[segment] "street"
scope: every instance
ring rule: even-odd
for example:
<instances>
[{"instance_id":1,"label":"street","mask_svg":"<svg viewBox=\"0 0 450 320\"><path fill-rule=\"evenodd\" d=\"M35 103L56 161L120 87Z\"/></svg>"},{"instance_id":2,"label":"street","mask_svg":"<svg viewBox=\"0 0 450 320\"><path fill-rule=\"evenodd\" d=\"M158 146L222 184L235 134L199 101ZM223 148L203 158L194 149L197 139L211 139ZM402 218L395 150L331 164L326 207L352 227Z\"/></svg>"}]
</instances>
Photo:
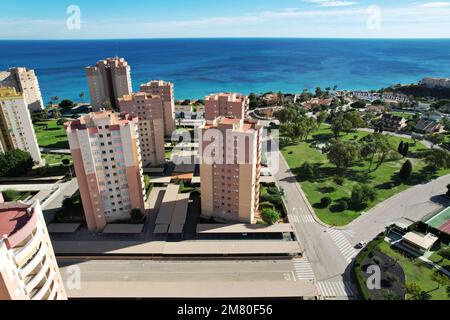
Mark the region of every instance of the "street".
<instances>
[{"instance_id":1,"label":"street","mask_svg":"<svg viewBox=\"0 0 450 320\"><path fill-rule=\"evenodd\" d=\"M302 261L293 260L202 260L183 261L127 260L84 260L80 258L69 259L60 257L58 262L68 295L72 298L92 297L101 298L119 297L166 298L179 298L250 297L303 297L313 299L317 295L315 285L309 280L308 271L301 273L296 266ZM79 274L81 282L81 288L72 283Z\"/></svg>"}]
</instances>

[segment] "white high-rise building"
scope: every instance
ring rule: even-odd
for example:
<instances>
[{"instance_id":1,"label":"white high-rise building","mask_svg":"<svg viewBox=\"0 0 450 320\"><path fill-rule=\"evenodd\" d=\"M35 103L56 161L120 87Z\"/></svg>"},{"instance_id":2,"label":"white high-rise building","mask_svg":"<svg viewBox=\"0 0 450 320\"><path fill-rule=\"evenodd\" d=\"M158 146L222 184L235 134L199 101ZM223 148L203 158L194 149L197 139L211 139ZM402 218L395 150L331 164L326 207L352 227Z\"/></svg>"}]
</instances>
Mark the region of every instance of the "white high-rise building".
<instances>
[{"instance_id":1,"label":"white high-rise building","mask_svg":"<svg viewBox=\"0 0 450 320\"><path fill-rule=\"evenodd\" d=\"M43 110L44 109L44 105L37 77L34 70L21 67L12 68L7 71L0 71L0 87L11 87L15 89L18 93L23 93L28 105L28 107L31 112Z\"/></svg>"},{"instance_id":2,"label":"white high-rise building","mask_svg":"<svg viewBox=\"0 0 450 320\"><path fill-rule=\"evenodd\" d=\"M27 101L22 93L17 93L15 89L10 87L0 88L0 152L4 152L8 150L19 149L30 153L33 159L36 164L42 164L41 153L37 141L29 110Z\"/></svg>"}]
</instances>

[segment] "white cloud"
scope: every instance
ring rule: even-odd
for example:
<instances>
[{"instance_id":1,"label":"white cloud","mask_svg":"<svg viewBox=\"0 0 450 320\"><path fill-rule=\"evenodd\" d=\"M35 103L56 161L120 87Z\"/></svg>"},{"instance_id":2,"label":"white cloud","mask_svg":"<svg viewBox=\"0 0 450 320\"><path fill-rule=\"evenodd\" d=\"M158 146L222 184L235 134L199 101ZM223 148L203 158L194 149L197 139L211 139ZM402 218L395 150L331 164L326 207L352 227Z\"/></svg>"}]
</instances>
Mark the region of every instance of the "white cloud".
<instances>
[{"instance_id":1,"label":"white cloud","mask_svg":"<svg viewBox=\"0 0 450 320\"><path fill-rule=\"evenodd\" d=\"M450 2L427 2L429 3L424 3L419 5L419 7L428 8L445 8L450 7Z\"/></svg>"},{"instance_id":2,"label":"white cloud","mask_svg":"<svg viewBox=\"0 0 450 320\"><path fill-rule=\"evenodd\" d=\"M143 38L188 37L350 37L369 38L373 37L400 38L412 38L416 37L435 38L440 37L450 38L450 7L421 7L417 5L406 7L384 8L381 12L380 30L368 30L367 21L370 15L364 6L308 9L288 8L271 11L258 11L228 16L212 16L196 19L185 20L158 19L131 20L126 17L119 19L89 19L83 20L81 30L69 31L66 27L65 19L55 20L37 20L22 18L0 19L0 39L78 39L101 38Z\"/></svg>"},{"instance_id":3,"label":"white cloud","mask_svg":"<svg viewBox=\"0 0 450 320\"><path fill-rule=\"evenodd\" d=\"M303 0L303 2L312 3L316 4L322 7L338 7L355 5L356 3L357 2L338 0Z\"/></svg>"}]
</instances>

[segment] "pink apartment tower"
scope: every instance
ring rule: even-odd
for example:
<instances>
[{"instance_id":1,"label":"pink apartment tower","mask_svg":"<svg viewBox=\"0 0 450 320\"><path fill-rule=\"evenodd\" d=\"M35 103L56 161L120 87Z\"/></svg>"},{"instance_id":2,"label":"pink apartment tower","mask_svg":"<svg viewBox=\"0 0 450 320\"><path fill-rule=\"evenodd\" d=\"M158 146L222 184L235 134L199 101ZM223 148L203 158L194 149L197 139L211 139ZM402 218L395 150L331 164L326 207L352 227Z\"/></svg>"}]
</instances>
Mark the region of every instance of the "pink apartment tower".
<instances>
[{"instance_id":1,"label":"pink apartment tower","mask_svg":"<svg viewBox=\"0 0 450 320\"><path fill-rule=\"evenodd\" d=\"M153 80L149 82L140 86L140 91L146 93L159 96L162 100L163 104L163 111L164 131L164 135L170 137L175 129L175 123L174 114L175 110L174 91L174 87L173 83L167 82L160 80Z\"/></svg>"},{"instance_id":2,"label":"pink apartment tower","mask_svg":"<svg viewBox=\"0 0 450 320\"><path fill-rule=\"evenodd\" d=\"M223 116L238 119L243 119L247 118L248 114L249 106L249 101L248 97L238 93L215 93L217 94L212 94L205 97L205 121L212 121L218 117Z\"/></svg>"},{"instance_id":3,"label":"pink apartment tower","mask_svg":"<svg viewBox=\"0 0 450 320\"><path fill-rule=\"evenodd\" d=\"M136 208L144 212L144 187L142 165L141 160L138 127L138 118L125 114L121 115L108 111L91 113L77 120L66 123L65 125L73 160L86 220L89 230L96 231L103 230L107 223L120 221L129 220L131 210Z\"/></svg>"},{"instance_id":4,"label":"pink apartment tower","mask_svg":"<svg viewBox=\"0 0 450 320\"><path fill-rule=\"evenodd\" d=\"M131 68L124 58L115 57L97 62L95 66L86 67L86 73L91 101L92 107L94 111L98 111L107 107L108 106L117 109L117 100L124 95L132 93Z\"/></svg>"},{"instance_id":5,"label":"pink apartment tower","mask_svg":"<svg viewBox=\"0 0 450 320\"><path fill-rule=\"evenodd\" d=\"M152 166L159 166L165 164L165 157L164 134L165 130L164 125L164 103L160 96L147 93L142 92L138 93L134 93L130 95L126 95L118 100L121 113L126 113L138 118L139 138L143 167Z\"/></svg>"},{"instance_id":6,"label":"pink apartment tower","mask_svg":"<svg viewBox=\"0 0 450 320\"><path fill-rule=\"evenodd\" d=\"M262 141L262 128L258 121L221 117L208 122L199 128L200 171L201 179L201 198L202 216L224 222L255 223L255 217L259 210L260 177Z\"/></svg>"}]
</instances>

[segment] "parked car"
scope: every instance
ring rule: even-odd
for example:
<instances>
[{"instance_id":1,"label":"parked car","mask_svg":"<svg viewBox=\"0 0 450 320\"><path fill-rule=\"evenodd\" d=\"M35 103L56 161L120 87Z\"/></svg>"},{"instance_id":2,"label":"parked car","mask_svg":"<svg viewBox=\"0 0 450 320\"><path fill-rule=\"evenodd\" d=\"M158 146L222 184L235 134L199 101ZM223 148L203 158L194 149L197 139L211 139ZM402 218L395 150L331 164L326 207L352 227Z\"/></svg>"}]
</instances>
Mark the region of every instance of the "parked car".
<instances>
[{"instance_id":1,"label":"parked car","mask_svg":"<svg viewBox=\"0 0 450 320\"><path fill-rule=\"evenodd\" d=\"M361 249L363 248L368 244L364 241L362 241L358 243L355 247L357 249Z\"/></svg>"}]
</instances>

